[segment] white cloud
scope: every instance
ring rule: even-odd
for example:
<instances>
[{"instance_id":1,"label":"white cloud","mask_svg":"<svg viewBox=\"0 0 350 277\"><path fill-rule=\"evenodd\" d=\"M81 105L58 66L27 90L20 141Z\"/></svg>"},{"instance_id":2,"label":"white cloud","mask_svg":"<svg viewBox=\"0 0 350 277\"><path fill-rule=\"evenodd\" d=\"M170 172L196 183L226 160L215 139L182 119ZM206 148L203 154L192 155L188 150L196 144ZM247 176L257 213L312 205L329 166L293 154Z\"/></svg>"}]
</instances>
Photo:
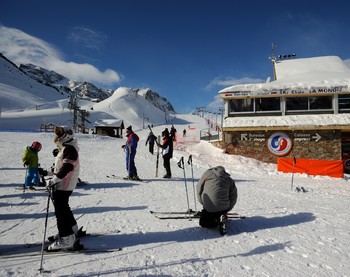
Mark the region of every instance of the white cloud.
<instances>
[{"instance_id":1,"label":"white cloud","mask_svg":"<svg viewBox=\"0 0 350 277\"><path fill-rule=\"evenodd\" d=\"M29 35L17 29L5 27L0 25L0 48L3 55L18 65L22 64L31 63L44 68L55 71L71 79L79 81L87 81L104 85L112 85L121 81L122 77L116 71L109 69L101 71L92 65L88 64L80 64L73 62L68 62L64 61L63 54L58 49L46 42L38 38Z\"/></svg>"},{"instance_id":2,"label":"white cloud","mask_svg":"<svg viewBox=\"0 0 350 277\"><path fill-rule=\"evenodd\" d=\"M265 81L266 80L259 79L255 79L247 77L241 78L240 79L232 77L228 77L222 78L218 77L211 81L205 88L205 90L210 91L217 89L218 91L225 87L229 87L234 85L243 84L264 83ZM216 95L212 101L207 105L207 110L209 111L216 112L220 111L218 110L223 107L223 102L219 95Z\"/></svg>"},{"instance_id":3,"label":"white cloud","mask_svg":"<svg viewBox=\"0 0 350 277\"><path fill-rule=\"evenodd\" d=\"M207 105L207 110L210 111L215 112L219 112L220 108L223 108L223 100L219 97L221 96L217 95L213 98L215 99Z\"/></svg>"},{"instance_id":4,"label":"white cloud","mask_svg":"<svg viewBox=\"0 0 350 277\"><path fill-rule=\"evenodd\" d=\"M73 28L68 37L68 41L69 40L75 44L83 47L100 51L102 47L103 47L106 40L106 36L102 33L95 31L90 28L82 27L78 26Z\"/></svg>"},{"instance_id":5,"label":"white cloud","mask_svg":"<svg viewBox=\"0 0 350 277\"><path fill-rule=\"evenodd\" d=\"M227 77L225 78L216 78L209 83L206 87L206 90L211 90L216 87L227 87L240 84L245 84L260 83L265 82L264 80L260 79L255 79L247 77L241 78L240 79L232 77Z\"/></svg>"}]
</instances>

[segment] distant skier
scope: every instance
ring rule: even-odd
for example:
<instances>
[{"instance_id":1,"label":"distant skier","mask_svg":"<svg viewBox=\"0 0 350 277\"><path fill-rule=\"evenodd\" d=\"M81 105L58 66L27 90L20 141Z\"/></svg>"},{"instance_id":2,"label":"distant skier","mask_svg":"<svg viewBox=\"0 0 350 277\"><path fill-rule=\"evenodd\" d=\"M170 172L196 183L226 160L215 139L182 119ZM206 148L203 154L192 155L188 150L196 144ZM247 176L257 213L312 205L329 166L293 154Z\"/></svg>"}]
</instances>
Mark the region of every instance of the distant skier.
<instances>
[{"instance_id":1,"label":"distant skier","mask_svg":"<svg viewBox=\"0 0 350 277\"><path fill-rule=\"evenodd\" d=\"M153 156L154 152L154 146L155 142L157 139L157 137L152 133L154 132L150 132L148 137L147 138L145 145L147 146L148 143L149 147L149 151Z\"/></svg>"},{"instance_id":2,"label":"distant skier","mask_svg":"<svg viewBox=\"0 0 350 277\"><path fill-rule=\"evenodd\" d=\"M77 184L80 169L77 139L74 138L72 130L56 126L54 129L55 137L54 141L57 147L53 152L55 159L53 174L54 177L48 181L47 187L52 188L52 197L57 221L58 235L52 237L55 241L47 247L47 251L69 250L74 249L76 240L75 236L78 232L78 226L69 205L69 199Z\"/></svg>"},{"instance_id":3,"label":"distant skier","mask_svg":"<svg viewBox=\"0 0 350 277\"><path fill-rule=\"evenodd\" d=\"M137 134L133 132L132 127L133 126L129 126L126 130L126 135L127 139L126 144L121 147L125 149L126 155L126 168L128 172L128 176L124 178L126 179L131 180L141 180L138 176L137 171L135 164L135 159L137 146L138 144L139 138Z\"/></svg>"},{"instance_id":4,"label":"distant skier","mask_svg":"<svg viewBox=\"0 0 350 277\"><path fill-rule=\"evenodd\" d=\"M183 137L186 137L186 129L184 129L183 132Z\"/></svg>"},{"instance_id":5,"label":"distant skier","mask_svg":"<svg viewBox=\"0 0 350 277\"><path fill-rule=\"evenodd\" d=\"M172 126L170 132L170 136L173 141L176 141L176 133L177 131L173 125Z\"/></svg>"},{"instance_id":6,"label":"distant skier","mask_svg":"<svg viewBox=\"0 0 350 277\"><path fill-rule=\"evenodd\" d=\"M172 139L169 135L169 132L167 128L162 132L163 144L161 144L157 142L157 145L163 149L162 151L163 161L163 165L166 171L166 174L162 177L165 178L171 178L172 174L171 175L170 159L172 158L173 152L173 143Z\"/></svg>"},{"instance_id":7,"label":"distant skier","mask_svg":"<svg viewBox=\"0 0 350 277\"><path fill-rule=\"evenodd\" d=\"M212 228L217 227L220 222L220 217L228 212L233 208L236 203L237 199L237 189L234 181L221 165L216 167L206 170L196 185L197 197L199 201L203 206L199 223L201 227Z\"/></svg>"},{"instance_id":8,"label":"distant skier","mask_svg":"<svg viewBox=\"0 0 350 277\"><path fill-rule=\"evenodd\" d=\"M39 165L39 160L38 153L42 148L42 146L40 142L36 141L34 142L33 142L31 146L26 147L24 154L22 158L23 164L27 168L27 172L25 180L25 187L31 189L35 189L34 186L36 186L40 184L39 171L38 169Z\"/></svg>"}]
</instances>

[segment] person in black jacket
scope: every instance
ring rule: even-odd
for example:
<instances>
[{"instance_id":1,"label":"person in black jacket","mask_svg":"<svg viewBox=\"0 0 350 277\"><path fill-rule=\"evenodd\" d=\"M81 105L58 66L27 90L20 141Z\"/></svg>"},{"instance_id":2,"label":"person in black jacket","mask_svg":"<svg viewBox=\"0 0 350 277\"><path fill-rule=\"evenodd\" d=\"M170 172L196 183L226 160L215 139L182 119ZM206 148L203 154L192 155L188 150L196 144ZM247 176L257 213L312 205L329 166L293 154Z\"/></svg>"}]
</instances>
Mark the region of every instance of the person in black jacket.
<instances>
[{"instance_id":1,"label":"person in black jacket","mask_svg":"<svg viewBox=\"0 0 350 277\"><path fill-rule=\"evenodd\" d=\"M166 174L162 177L165 178L171 178L171 174L170 161L171 157L172 159L173 149L173 141L171 137L170 138L168 129L166 129L162 132L163 144L161 144L157 142L157 145L163 149L162 151L163 161L163 165L166 171Z\"/></svg>"},{"instance_id":2,"label":"person in black jacket","mask_svg":"<svg viewBox=\"0 0 350 277\"><path fill-rule=\"evenodd\" d=\"M154 132L150 132L145 144L147 146L148 143L149 147L149 151L153 156L154 152L154 146L155 142L157 139L157 137L152 133Z\"/></svg>"},{"instance_id":3,"label":"person in black jacket","mask_svg":"<svg viewBox=\"0 0 350 277\"><path fill-rule=\"evenodd\" d=\"M176 133L177 131L173 125L172 126L170 132L170 137L172 140L176 142Z\"/></svg>"}]
</instances>

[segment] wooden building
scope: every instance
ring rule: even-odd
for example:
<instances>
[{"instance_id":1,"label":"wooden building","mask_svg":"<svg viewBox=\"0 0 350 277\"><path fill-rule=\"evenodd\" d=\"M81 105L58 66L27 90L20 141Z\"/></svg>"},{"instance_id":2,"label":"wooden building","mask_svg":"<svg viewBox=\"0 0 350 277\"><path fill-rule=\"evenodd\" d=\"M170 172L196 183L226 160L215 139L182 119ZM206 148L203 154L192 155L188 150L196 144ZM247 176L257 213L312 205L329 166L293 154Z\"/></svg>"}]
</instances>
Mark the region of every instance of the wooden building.
<instances>
[{"instance_id":1,"label":"wooden building","mask_svg":"<svg viewBox=\"0 0 350 277\"><path fill-rule=\"evenodd\" d=\"M123 120L119 119L101 119L94 122L94 133L101 135L105 135L113 137L121 138L123 137L123 133L124 125Z\"/></svg>"}]
</instances>

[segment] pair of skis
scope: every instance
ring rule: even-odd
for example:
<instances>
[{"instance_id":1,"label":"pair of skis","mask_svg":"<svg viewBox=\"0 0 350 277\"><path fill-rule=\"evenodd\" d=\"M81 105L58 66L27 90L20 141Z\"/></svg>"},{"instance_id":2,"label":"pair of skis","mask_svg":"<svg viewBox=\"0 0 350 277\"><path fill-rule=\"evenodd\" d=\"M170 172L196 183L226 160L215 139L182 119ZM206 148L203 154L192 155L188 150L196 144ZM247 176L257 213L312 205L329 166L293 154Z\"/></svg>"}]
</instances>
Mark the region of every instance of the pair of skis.
<instances>
[{"instance_id":1,"label":"pair of skis","mask_svg":"<svg viewBox=\"0 0 350 277\"><path fill-rule=\"evenodd\" d=\"M31 244L27 244L20 246L11 248L7 250L9 254L1 255L0 254L0 259L6 259L26 257L37 256L41 255L41 251L36 251L28 253L18 253L18 251L22 249L39 248L41 245L41 243L29 243ZM108 253L121 251L122 249L121 247L117 247L119 248L107 249L90 248L78 249L67 250L53 251L44 251L45 255L60 255L71 254L98 253ZM83 230L84 234L82 237L84 241L86 239L84 238L89 238L103 236L109 234L103 233L87 233ZM120 230L117 230L116 233L120 233Z\"/></svg>"},{"instance_id":2,"label":"pair of skis","mask_svg":"<svg viewBox=\"0 0 350 277\"><path fill-rule=\"evenodd\" d=\"M29 187L25 187L23 190L23 187L17 187L14 189L19 190L20 190L24 192L27 191L31 192L40 191L45 191L47 190L46 187L34 187L34 186L30 188Z\"/></svg>"},{"instance_id":3,"label":"pair of skis","mask_svg":"<svg viewBox=\"0 0 350 277\"><path fill-rule=\"evenodd\" d=\"M130 181L139 182L148 183L148 181L147 180L139 179L130 179L128 178L115 175L111 174L113 175L108 175L105 177L112 179L120 180L127 181L125 180Z\"/></svg>"},{"instance_id":4,"label":"pair of skis","mask_svg":"<svg viewBox=\"0 0 350 277\"><path fill-rule=\"evenodd\" d=\"M163 219L161 220L168 219L193 219L200 218L201 212L197 212L192 210L188 210L190 211L179 212L163 211L165 212L159 211L151 211L149 212L154 215L159 219ZM230 219L245 219L246 217L234 212L230 212L228 213L227 214L227 218Z\"/></svg>"},{"instance_id":5,"label":"pair of skis","mask_svg":"<svg viewBox=\"0 0 350 277\"><path fill-rule=\"evenodd\" d=\"M45 255L57 255L78 254L87 254L92 253L90 254L97 253L95 254L102 253L110 253L122 251L122 248L108 249L87 248L83 248L85 249L77 250L64 250L53 252L45 252ZM4 255L0 255L0 260L3 259L10 259L28 257L36 256L40 256L42 252L38 251L34 251L36 252L26 253L16 253Z\"/></svg>"}]
</instances>

